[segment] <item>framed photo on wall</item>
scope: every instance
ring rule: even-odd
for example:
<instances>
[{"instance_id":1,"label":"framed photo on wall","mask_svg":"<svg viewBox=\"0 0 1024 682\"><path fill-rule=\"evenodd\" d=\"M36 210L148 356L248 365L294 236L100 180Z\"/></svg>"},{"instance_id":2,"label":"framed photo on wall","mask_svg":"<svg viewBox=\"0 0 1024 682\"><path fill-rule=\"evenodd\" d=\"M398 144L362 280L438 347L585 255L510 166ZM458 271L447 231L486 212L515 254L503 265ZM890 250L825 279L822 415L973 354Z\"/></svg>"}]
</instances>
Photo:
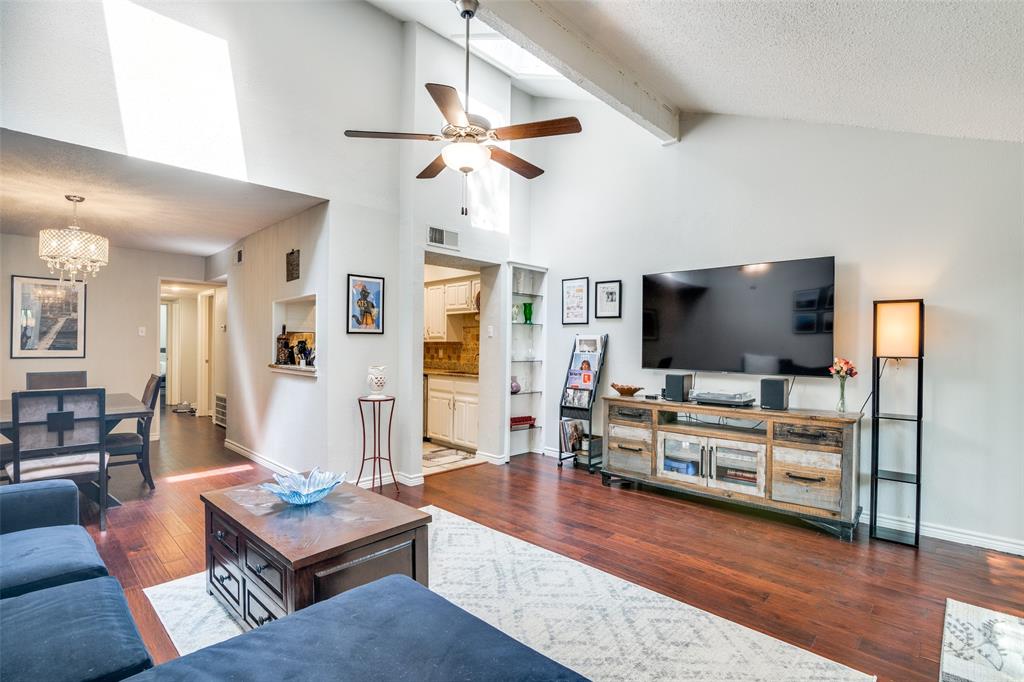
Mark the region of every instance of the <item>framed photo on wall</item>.
<instances>
[{"instance_id":1,"label":"framed photo on wall","mask_svg":"<svg viewBox=\"0 0 1024 682\"><path fill-rule=\"evenodd\" d=\"M621 306L622 284L622 280L616 280L612 281L599 281L595 283L595 318L621 318Z\"/></svg>"},{"instance_id":2,"label":"framed photo on wall","mask_svg":"<svg viewBox=\"0 0 1024 682\"><path fill-rule=\"evenodd\" d=\"M51 278L11 275L11 326L10 355L11 359L28 358L84 358L86 350L86 286L83 281L70 284Z\"/></svg>"},{"instance_id":3,"label":"framed photo on wall","mask_svg":"<svg viewBox=\"0 0 1024 682\"><path fill-rule=\"evenodd\" d=\"M348 317L347 332L362 334L383 334L384 304L384 277L378 277L348 274L348 302L347 313Z\"/></svg>"},{"instance_id":4,"label":"framed photo on wall","mask_svg":"<svg viewBox=\"0 0 1024 682\"><path fill-rule=\"evenodd\" d=\"M589 323L589 277L562 279L562 325L585 325Z\"/></svg>"}]
</instances>

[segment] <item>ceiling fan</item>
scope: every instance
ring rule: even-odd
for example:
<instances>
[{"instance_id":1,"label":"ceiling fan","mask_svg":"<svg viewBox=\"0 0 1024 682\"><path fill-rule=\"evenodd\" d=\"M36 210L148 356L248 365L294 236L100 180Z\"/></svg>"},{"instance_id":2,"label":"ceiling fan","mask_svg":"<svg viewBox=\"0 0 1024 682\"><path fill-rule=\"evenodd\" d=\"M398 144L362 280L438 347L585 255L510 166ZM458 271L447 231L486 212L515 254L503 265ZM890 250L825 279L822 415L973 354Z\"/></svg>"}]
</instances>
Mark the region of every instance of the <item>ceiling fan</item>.
<instances>
[{"instance_id":1,"label":"ceiling fan","mask_svg":"<svg viewBox=\"0 0 1024 682\"><path fill-rule=\"evenodd\" d=\"M577 117L570 117L491 128L490 122L484 117L468 112L469 94L470 22L479 6L478 0L458 0L456 4L466 24L465 63L465 108L460 100L456 89L447 85L427 83L426 88L447 122L439 134L428 134L345 130L345 136L356 138L415 140L448 142L439 155L415 177L422 179L435 178L446 166L467 175L492 160L530 180L544 173L542 169L496 145L496 142L578 133L583 129Z\"/></svg>"}]
</instances>

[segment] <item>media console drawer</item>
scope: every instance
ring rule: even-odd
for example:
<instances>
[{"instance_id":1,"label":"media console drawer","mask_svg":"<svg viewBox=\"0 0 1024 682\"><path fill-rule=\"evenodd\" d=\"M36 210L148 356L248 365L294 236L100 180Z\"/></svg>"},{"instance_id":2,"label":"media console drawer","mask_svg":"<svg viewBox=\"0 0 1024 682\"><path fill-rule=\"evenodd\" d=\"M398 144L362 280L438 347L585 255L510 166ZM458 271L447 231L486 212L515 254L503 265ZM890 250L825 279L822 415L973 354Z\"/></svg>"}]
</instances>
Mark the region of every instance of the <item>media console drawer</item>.
<instances>
[{"instance_id":1,"label":"media console drawer","mask_svg":"<svg viewBox=\"0 0 1024 682\"><path fill-rule=\"evenodd\" d=\"M652 410L647 408L617 405L611 405L609 408L609 419L614 420L648 426L652 425Z\"/></svg>"},{"instance_id":2,"label":"media console drawer","mask_svg":"<svg viewBox=\"0 0 1024 682\"><path fill-rule=\"evenodd\" d=\"M773 447L772 485L772 500L814 507L831 511L839 511L841 507L841 455L835 453L777 446Z\"/></svg>"},{"instance_id":3,"label":"media console drawer","mask_svg":"<svg viewBox=\"0 0 1024 682\"><path fill-rule=\"evenodd\" d=\"M843 430L837 427L795 423L778 422L774 424L773 439L781 441L838 448L843 447Z\"/></svg>"}]
</instances>

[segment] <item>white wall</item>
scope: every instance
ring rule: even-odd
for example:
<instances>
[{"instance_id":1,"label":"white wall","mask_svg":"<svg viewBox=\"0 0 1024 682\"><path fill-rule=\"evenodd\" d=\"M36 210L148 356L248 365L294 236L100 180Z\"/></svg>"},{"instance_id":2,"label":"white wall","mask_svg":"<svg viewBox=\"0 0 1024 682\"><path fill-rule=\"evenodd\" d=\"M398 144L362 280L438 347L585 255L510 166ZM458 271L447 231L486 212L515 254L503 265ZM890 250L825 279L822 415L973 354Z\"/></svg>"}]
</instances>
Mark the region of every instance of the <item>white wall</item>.
<instances>
[{"instance_id":1,"label":"white wall","mask_svg":"<svg viewBox=\"0 0 1024 682\"><path fill-rule=\"evenodd\" d=\"M533 254L550 266L547 387L560 385L565 369L560 360L574 333L610 333L607 380L661 389L664 373L640 369L641 275L646 273L827 255L837 256L836 353L851 359L866 373L848 383L848 405L856 410L870 392L871 301L879 298L923 297L927 303L923 494L925 533L1024 551L1023 365L1016 360L1024 343L1024 209L1022 203L1024 153L1020 144L969 141L841 127L725 116L698 118L679 144L664 148L617 114L593 103L534 100L538 119L579 113L584 133L536 147L536 159L548 172L532 185ZM587 327L562 327L559 316L560 279L583 276L624 280L623 319L594 321ZM800 378L793 392L791 406L833 409L838 387L831 380ZM697 384L702 389L758 390L759 376L700 374ZM869 425L865 420L862 463L862 504L868 505ZM548 390L546 423L555 423L557 391ZM897 399L907 400L906 383L893 373ZM555 429L545 432L546 446L557 447ZM906 450L911 440L901 435L894 440Z\"/></svg>"},{"instance_id":2,"label":"white wall","mask_svg":"<svg viewBox=\"0 0 1024 682\"><path fill-rule=\"evenodd\" d=\"M126 392L140 397L150 374L159 373L159 321L160 279L202 279L204 258L111 247L108 265L101 270L97 277L88 279L86 314L86 357L82 359L10 359L10 310L5 310L0 316L0 326L4 347L0 357L0 393L7 395L12 391L25 389L25 372L87 370L90 385L103 386L110 392ZM0 233L0 301L9 307L11 275L50 277L47 267L38 257L38 238ZM146 336L140 337L138 333L139 327L146 327Z\"/></svg>"},{"instance_id":3,"label":"white wall","mask_svg":"<svg viewBox=\"0 0 1024 682\"><path fill-rule=\"evenodd\" d=\"M277 334L281 331L274 321L274 301L316 294L319 313L327 308L321 300L329 287L327 206L322 204L255 233L228 249L244 248L243 264L228 268L227 324L231 334L230 349L227 354L228 422L226 437L229 446L291 470L306 470L315 465L346 470L352 463L328 451L328 387L331 368L331 335L325 317L315 320L318 351L318 376L295 376L273 372L267 365L274 361ZM292 249L301 249L301 278L286 283L284 254Z\"/></svg>"}]
</instances>

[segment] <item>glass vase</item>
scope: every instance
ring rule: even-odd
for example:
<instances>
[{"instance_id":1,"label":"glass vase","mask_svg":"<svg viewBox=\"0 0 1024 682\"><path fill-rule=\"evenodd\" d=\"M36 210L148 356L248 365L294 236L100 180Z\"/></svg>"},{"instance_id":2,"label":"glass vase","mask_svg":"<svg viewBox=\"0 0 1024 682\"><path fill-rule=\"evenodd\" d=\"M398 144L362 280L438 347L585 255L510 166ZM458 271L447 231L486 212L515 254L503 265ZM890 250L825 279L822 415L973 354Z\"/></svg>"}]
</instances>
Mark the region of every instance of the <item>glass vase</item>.
<instances>
[{"instance_id":1,"label":"glass vase","mask_svg":"<svg viewBox=\"0 0 1024 682\"><path fill-rule=\"evenodd\" d=\"M524 302L522 305L522 311L524 320L524 324L531 325L532 323L533 306L532 302Z\"/></svg>"},{"instance_id":2,"label":"glass vase","mask_svg":"<svg viewBox=\"0 0 1024 682\"><path fill-rule=\"evenodd\" d=\"M836 407L836 411L841 413L846 411L846 404L845 389L846 377L839 377L839 399Z\"/></svg>"}]
</instances>

